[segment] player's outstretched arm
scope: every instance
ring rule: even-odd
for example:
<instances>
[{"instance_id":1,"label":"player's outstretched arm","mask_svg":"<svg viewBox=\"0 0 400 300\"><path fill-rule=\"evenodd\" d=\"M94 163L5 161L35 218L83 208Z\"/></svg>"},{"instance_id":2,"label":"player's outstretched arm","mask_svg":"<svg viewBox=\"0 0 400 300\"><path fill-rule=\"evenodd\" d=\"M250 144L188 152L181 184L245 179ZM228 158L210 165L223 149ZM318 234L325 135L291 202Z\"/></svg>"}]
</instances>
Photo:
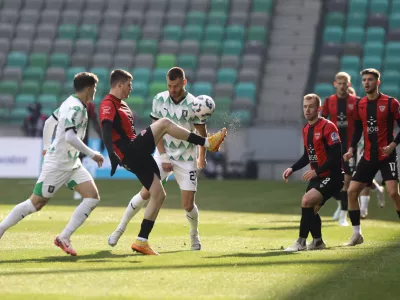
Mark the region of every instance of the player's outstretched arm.
<instances>
[{"instance_id":1,"label":"player's outstretched arm","mask_svg":"<svg viewBox=\"0 0 400 300\"><path fill-rule=\"evenodd\" d=\"M103 141L108 152L110 161L111 163L111 170L110 175L113 176L118 166L122 164L120 159L118 155L115 152L113 147L112 136L112 125L113 125L112 121L108 120L104 120L103 119L102 124Z\"/></svg>"},{"instance_id":2,"label":"player's outstretched arm","mask_svg":"<svg viewBox=\"0 0 400 300\"><path fill-rule=\"evenodd\" d=\"M44 156L51 143L53 134L56 126L57 126L58 122L58 121L54 115L51 115L45 122L43 130L43 154Z\"/></svg>"},{"instance_id":3,"label":"player's outstretched arm","mask_svg":"<svg viewBox=\"0 0 400 300\"><path fill-rule=\"evenodd\" d=\"M349 147L348 152L343 155L343 157L344 161L348 161L353 155L354 149L357 149L357 145L359 142L361 138L363 132L362 121L360 120L356 120L354 121L355 127L355 129L353 134L350 149Z\"/></svg>"},{"instance_id":4,"label":"player's outstretched arm","mask_svg":"<svg viewBox=\"0 0 400 300\"><path fill-rule=\"evenodd\" d=\"M290 177L294 172L303 168L309 163L309 157L308 157L306 148L304 146L304 151L302 156L300 157L298 161L293 164L292 166L285 170L285 171L283 174L283 179L287 181L288 177Z\"/></svg>"}]
</instances>

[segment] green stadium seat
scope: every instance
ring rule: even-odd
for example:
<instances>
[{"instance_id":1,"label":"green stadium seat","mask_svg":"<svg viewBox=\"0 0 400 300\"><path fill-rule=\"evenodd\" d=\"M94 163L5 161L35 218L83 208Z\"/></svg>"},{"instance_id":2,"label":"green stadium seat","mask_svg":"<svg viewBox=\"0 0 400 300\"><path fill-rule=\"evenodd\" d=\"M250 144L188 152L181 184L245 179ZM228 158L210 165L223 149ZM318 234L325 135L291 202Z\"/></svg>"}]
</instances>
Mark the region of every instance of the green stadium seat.
<instances>
[{"instance_id":1,"label":"green stadium seat","mask_svg":"<svg viewBox=\"0 0 400 300\"><path fill-rule=\"evenodd\" d=\"M228 18L227 13L220 11L211 11L208 15L207 25L216 25L225 26L226 23Z\"/></svg>"},{"instance_id":2,"label":"green stadium seat","mask_svg":"<svg viewBox=\"0 0 400 300\"><path fill-rule=\"evenodd\" d=\"M131 109L135 114L136 115L143 116L144 112L145 103L144 102L144 98L139 96L131 96L125 100Z\"/></svg>"},{"instance_id":3,"label":"green stadium seat","mask_svg":"<svg viewBox=\"0 0 400 300\"><path fill-rule=\"evenodd\" d=\"M385 55L387 57L398 57L400 52L400 42L389 42L386 44L386 48Z\"/></svg>"},{"instance_id":4,"label":"green stadium seat","mask_svg":"<svg viewBox=\"0 0 400 300\"><path fill-rule=\"evenodd\" d=\"M7 66L12 67L16 67L23 68L26 66L27 62L27 58L26 54L21 52L16 52L14 51L9 53L7 57Z\"/></svg>"},{"instance_id":5,"label":"green stadium seat","mask_svg":"<svg viewBox=\"0 0 400 300\"><path fill-rule=\"evenodd\" d=\"M8 122L8 120L10 116L10 109L6 108L0 108L0 123L4 123Z\"/></svg>"},{"instance_id":6,"label":"green stadium seat","mask_svg":"<svg viewBox=\"0 0 400 300\"><path fill-rule=\"evenodd\" d=\"M165 84L166 80L166 76L168 72L169 69L167 68L155 68L153 71L152 81L155 82L160 83L160 82Z\"/></svg>"},{"instance_id":7,"label":"green stadium seat","mask_svg":"<svg viewBox=\"0 0 400 300\"><path fill-rule=\"evenodd\" d=\"M234 40L241 41L241 43L244 39L245 31L243 26L237 25L231 25L227 27L225 33L225 39L230 40Z\"/></svg>"},{"instance_id":8,"label":"green stadium seat","mask_svg":"<svg viewBox=\"0 0 400 300\"><path fill-rule=\"evenodd\" d=\"M344 42L347 43L358 43L362 44L364 41L364 37L365 33L364 32L364 28L360 27L350 27L346 29L344 36Z\"/></svg>"},{"instance_id":9,"label":"green stadium seat","mask_svg":"<svg viewBox=\"0 0 400 300\"><path fill-rule=\"evenodd\" d=\"M191 11L187 14L186 21L186 25L196 25L201 27L204 26L206 17L204 12L195 11Z\"/></svg>"},{"instance_id":10,"label":"green stadium seat","mask_svg":"<svg viewBox=\"0 0 400 300\"><path fill-rule=\"evenodd\" d=\"M383 72L381 80L383 85L386 86L387 84L392 85L399 85L400 83L400 72L392 70L393 71L385 71Z\"/></svg>"},{"instance_id":11,"label":"green stadium seat","mask_svg":"<svg viewBox=\"0 0 400 300\"><path fill-rule=\"evenodd\" d=\"M229 1L227 0L211 0L211 11L220 11L227 12L229 7Z\"/></svg>"},{"instance_id":12,"label":"green stadium seat","mask_svg":"<svg viewBox=\"0 0 400 300\"><path fill-rule=\"evenodd\" d=\"M178 66L186 70L188 69L193 71L196 69L197 65L197 57L194 55L182 55L178 56Z\"/></svg>"},{"instance_id":13,"label":"green stadium seat","mask_svg":"<svg viewBox=\"0 0 400 300\"><path fill-rule=\"evenodd\" d=\"M269 13L270 12L272 8L273 0L254 0L253 2L252 11L255 12L265 12Z\"/></svg>"},{"instance_id":14,"label":"green stadium seat","mask_svg":"<svg viewBox=\"0 0 400 300\"><path fill-rule=\"evenodd\" d=\"M380 27L368 27L366 33L366 41L369 42L379 42L384 43L386 35L385 29Z\"/></svg>"},{"instance_id":15,"label":"green stadium seat","mask_svg":"<svg viewBox=\"0 0 400 300\"><path fill-rule=\"evenodd\" d=\"M43 68L39 67L26 67L23 73L23 79L26 80L31 80L42 81L44 77L45 73L45 71Z\"/></svg>"},{"instance_id":16,"label":"green stadium seat","mask_svg":"<svg viewBox=\"0 0 400 300\"><path fill-rule=\"evenodd\" d=\"M186 40L195 40L199 41L202 39L203 33L203 27L196 25L187 25L183 30L183 39Z\"/></svg>"},{"instance_id":17,"label":"green stadium seat","mask_svg":"<svg viewBox=\"0 0 400 300\"><path fill-rule=\"evenodd\" d=\"M42 94L50 95L54 95L58 97L60 96L61 92L61 86L60 82L56 81L48 80L49 81L44 81L42 88Z\"/></svg>"},{"instance_id":18,"label":"green stadium seat","mask_svg":"<svg viewBox=\"0 0 400 300\"><path fill-rule=\"evenodd\" d=\"M135 82L136 81L141 82L147 84L150 80L151 76L151 72L150 69L146 68L135 68L132 73Z\"/></svg>"},{"instance_id":19,"label":"green stadium seat","mask_svg":"<svg viewBox=\"0 0 400 300\"><path fill-rule=\"evenodd\" d=\"M182 28L179 26L168 25L164 27L163 32L163 36L164 40L171 40L180 41L182 36Z\"/></svg>"},{"instance_id":20,"label":"green stadium seat","mask_svg":"<svg viewBox=\"0 0 400 300\"><path fill-rule=\"evenodd\" d=\"M343 70L359 70L360 68L360 58L357 56L351 56L344 55L341 59L340 69Z\"/></svg>"},{"instance_id":21,"label":"green stadium seat","mask_svg":"<svg viewBox=\"0 0 400 300\"><path fill-rule=\"evenodd\" d=\"M373 56L365 56L363 59L363 65L362 69L370 68L374 68L378 70L380 70L382 66L382 59L381 57Z\"/></svg>"},{"instance_id":22,"label":"green stadium seat","mask_svg":"<svg viewBox=\"0 0 400 300\"><path fill-rule=\"evenodd\" d=\"M385 94L393 97L398 98L400 94L400 89L398 84L382 84L382 86L380 88Z\"/></svg>"},{"instance_id":23,"label":"green stadium seat","mask_svg":"<svg viewBox=\"0 0 400 300\"><path fill-rule=\"evenodd\" d=\"M17 94L18 90L18 83L14 81L0 81L0 90L2 94L8 94L14 96Z\"/></svg>"},{"instance_id":24,"label":"green stadium seat","mask_svg":"<svg viewBox=\"0 0 400 300\"><path fill-rule=\"evenodd\" d=\"M144 82L139 82L133 81L132 85L132 89L131 96L138 96L143 97L143 98L147 96L148 91L147 84L143 83Z\"/></svg>"},{"instance_id":25,"label":"green stadium seat","mask_svg":"<svg viewBox=\"0 0 400 300\"><path fill-rule=\"evenodd\" d=\"M346 26L349 27L364 27L366 23L366 14L355 12L347 15L347 19Z\"/></svg>"},{"instance_id":26,"label":"green stadium seat","mask_svg":"<svg viewBox=\"0 0 400 300\"><path fill-rule=\"evenodd\" d=\"M396 56L387 57L384 62L384 68L383 66L384 71L396 71L400 70L400 57Z\"/></svg>"},{"instance_id":27,"label":"green stadium seat","mask_svg":"<svg viewBox=\"0 0 400 300\"><path fill-rule=\"evenodd\" d=\"M23 81L20 86L19 93L24 94L30 94L36 96L39 94L40 90L40 84L38 81L30 80L25 80L27 81Z\"/></svg>"},{"instance_id":28,"label":"green stadium seat","mask_svg":"<svg viewBox=\"0 0 400 300\"><path fill-rule=\"evenodd\" d=\"M69 67L67 71L67 82L71 83L72 84L74 78L77 73L84 72L86 71L85 68L81 67Z\"/></svg>"},{"instance_id":29,"label":"green stadium seat","mask_svg":"<svg viewBox=\"0 0 400 300\"><path fill-rule=\"evenodd\" d=\"M240 41L232 40L225 40L223 44L223 49L222 53L225 55L235 55L239 56L240 55L242 51L243 45Z\"/></svg>"},{"instance_id":30,"label":"green stadium seat","mask_svg":"<svg viewBox=\"0 0 400 300\"><path fill-rule=\"evenodd\" d=\"M157 51L157 41L153 40L140 40L138 46L138 53L141 54L150 54L154 56L156 55Z\"/></svg>"},{"instance_id":31,"label":"green stadium seat","mask_svg":"<svg viewBox=\"0 0 400 300\"><path fill-rule=\"evenodd\" d=\"M355 85L359 84L360 78L359 70L345 70L345 72L347 72L351 77L351 81L352 85Z\"/></svg>"},{"instance_id":32,"label":"green stadium seat","mask_svg":"<svg viewBox=\"0 0 400 300\"><path fill-rule=\"evenodd\" d=\"M53 67L58 67L66 69L69 65L69 57L67 54L63 53L53 53L50 57L50 66Z\"/></svg>"},{"instance_id":33,"label":"green stadium seat","mask_svg":"<svg viewBox=\"0 0 400 300\"><path fill-rule=\"evenodd\" d=\"M256 91L256 87L254 83L238 83L235 87L235 96L238 98L248 98L252 100L253 101L255 101Z\"/></svg>"},{"instance_id":34,"label":"green stadium seat","mask_svg":"<svg viewBox=\"0 0 400 300\"><path fill-rule=\"evenodd\" d=\"M48 62L48 55L45 53L33 53L29 55L29 65L32 67L39 67L44 69L47 68Z\"/></svg>"},{"instance_id":35,"label":"green stadium seat","mask_svg":"<svg viewBox=\"0 0 400 300\"><path fill-rule=\"evenodd\" d=\"M250 110L244 109L238 109L240 110L235 110L231 112L231 118L239 120L240 124L243 125L249 125L251 120L251 114Z\"/></svg>"},{"instance_id":36,"label":"green stadium seat","mask_svg":"<svg viewBox=\"0 0 400 300\"><path fill-rule=\"evenodd\" d=\"M224 29L222 26L216 25L211 25L207 27L205 31L205 37L204 39L208 41L210 40L215 41L219 41L220 43L223 39L224 35Z\"/></svg>"},{"instance_id":37,"label":"green stadium seat","mask_svg":"<svg viewBox=\"0 0 400 300\"><path fill-rule=\"evenodd\" d=\"M140 37L141 31L140 32L140 27L136 25L128 25L130 26L126 26L120 30L120 38L123 40L133 40L137 41Z\"/></svg>"},{"instance_id":38,"label":"green stadium seat","mask_svg":"<svg viewBox=\"0 0 400 300\"><path fill-rule=\"evenodd\" d=\"M226 97L218 97L214 99L216 107L216 108L215 112L220 111L218 112L225 113L226 111L230 111L230 106L231 108L232 101L230 98Z\"/></svg>"},{"instance_id":39,"label":"green stadium seat","mask_svg":"<svg viewBox=\"0 0 400 300\"><path fill-rule=\"evenodd\" d=\"M341 27L337 26L329 26L324 29L323 38L324 43L340 43L342 42L343 34L343 30Z\"/></svg>"},{"instance_id":40,"label":"green stadium seat","mask_svg":"<svg viewBox=\"0 0 400 300\"><path fill-rule=\"evenodd\" d=\"M93 41L97 39L97 36L98 30L97 26L88 24L84 24L80 27L79 32L79 38L82 39L88 39L93 40Z\"/></svg>"},{"instance_id":41,"label":"green stadium seat","mask_svg":"<svg viewBox=\"0 0 400 300\"><path fill-rule=\"evenodd\" d=\"M233 84L236 82L237 78L237 72L235 69L229 68L221 68L223 69L219 69L217 73L217 83L229 83Z\"/></svg>"},{"instance_id":42,"label":"green stadium seat","mask_svg":"<svg viewBox=\"0 0 400 300\"><path fill-rule=\"evenodd\" d=\"M176 59L175 55L167 54L159 54L156 58L156 67L159 68L167 68L169 69L175 66L176 66Z\"/></svg>"},{"instance_id":43,"label":"green stadium seat","mask_svg":"<svg viewBox=\"0 0 400 300\"><path fill-rule=\"evenodd\" d=\"M217 41L211 40L207 41L203 41L201 45L202 49L201 50L202 54L212 54L219 55L221 52L221 43Z\"/></svg>"},{"instance_id":44,"label":"green stadium seat","mask_svg":"<svg viewBox=\"0 0 400 300\"><path fill-rule=\"evenodd\" d=\"M250 41L258 41L264 43L266 42L267 33L267 29L261 26L250 26L248 29L247 36L247 40Z\"/></svg>"},{"instance_id":45,"label":"green stadium seat","mask_svg":"<svg viewBox=\"0 0 400 300\"><path fill-rule=\"evenodd\" d=\"M398 29L400 29L400 13L394 13L389 16L389 30Z\"/></svg>"},{"instance_id":46,"label":"green stadium seat","mask_svg":"<svg viewBox=\"0 0 400 300\"><path fill-rule=\"evenodd\" d=\"M91 72L97 75L100 84L106 85L109 83L109 79L110 73L108 69L107 68L97 67L93 67L95 68L91 68L90 71ZM136 81L136 78L135 79Z\"/></svg>"},{"instance_id":47,"label":"green stadium seat","mask_svg":"<svg viewBox=\"0 0 400 300\"><path fill-rule=\"evenodd\" d=\"M400 13L400 1L397 1L393 0L391 4L391 12L394 13Z\"/></svg>"},{"instance_id":48,"label":"green stadium seat","mask_svg":"<svg viewBox=\"0 0 400 300\"><path fill-rule=\"evenodd\" d=\"M24 120L28 115L29 113L27 109L25 108L14 108L11 112L10 117L10 121L14 124L22 124Z\"/></svg>"},{"instance_id":49,"label":"green stadium seat","mask_svg":"<svg viewBox=\"0 0 400 300\"><path fill-rule=\"evenodd\" d=\"M366 14L368 3L369 0L351 0L348 5L348 13L350 13L357 12Z\"/></svg>"},{"instance_id":50,"label":"green stadium seat","mask_svg":"<svg viewBox=\"0 0 400 300\"><path fill-rule=\"evenodd\" d=\"M53 112L58 106L58 98L56 95L50 94L43 94L38 97L38 102L42 104L42 107L45 107L52 110Z\"/></svg>"},{"instance_id":51,"label":"green stadium seat","mask_svg":"<svg viewBox=\"0 0 400 300\"><path fill-rule=\"evenodd\" d=\"M336 26L343 27L344 25L345 17L343 13L341 12L330 12L326 15L325 20L325 26Z\"/></svg>"},{"instance_id":52,"label":"green stadium seat","mask_svg":"<svg viewBox=\"0 0 400 300\"><path fill-rule=\"evenodd\" d=\"M389 6L389 1L387 0L370 0L370 13L376 13L387 14Z\"/></svg>"},{"instance_id":53,"label":"green stadium seat","mask_svg":"<svg viewBox=\"0 0 400 300\"><path fill-rule=\"evenodd\" d=\"M49 108L45 108L47 107L41 109L43 110L41 111L43 115L44 114L46 116L51 116L53 113L55 109Z\"/></svg>"},{"instance_id":54,"label":"green stadium seat","mask_svg":"<svg viewBox=\"0 0 400 300\"><path fill-rule=\"evenodd\" d=\"M318 83L317 85L316 83L314 90L316 94L320 96L321 99L324 99L329 96L335 93L335 91L333 85L330 83Z\"/></svg>"},{"instance_id":55,"label":"green stadium seat","mask_svg":"<svg viewBox=\"0 0 400 300\"><path fill-rule=\"evenodd\" d=\"M212 95L212 84L208 82L195 82L192 86L192 90L193 90L192 94L196 96L203 95Z\"/></svg>"},{"instance_id":56,"label":"green stadium seat","mask_svg":"<svg viewBox=\"0 0 400 300\"><path fill-rule=\"evenodd\" d=\"M371 56L375 55L380 57L383 53L384 47L383 43L375 42L367 42L364 46L364 56Z\"/></svg>"},{"instance_id":57,"label":"green stadium seat","mask_svg":"<svg viewBox=\"0 0 400 300\"><path fill-rule=\"evenodd\" d=\"M75 40L77 36L77 30L78 32L76 25L68 24L63 24L59 26L58 31L58 38L61 39L66 39Z\"/></svg>"},{"instance_id":58,"label":"green stadium seat","mask_svg":"<svg viewBox=\"0 0 400 300\"><path fill-rule=\"evenodd\" d=\"M18 94L15 99L15 102L14 107L21 108L25 108L29 106L31 104L35 103L36 99L34 95L26 94Z\"/></svg>"},{"instance_id":59,"label":"green stadium seat","mask_svg":"<svg viewBox=\"0 0 400 300\"><path fill-rule=\"evenodd\" d=\"M165 91L167 89L165 81L165 77L164 78L164 82L155 82L153 81L150 86L149 91L149 96L154 97L159 93ZM165 76L166 73L163 75Z\"/></svg>"}]
</instances>

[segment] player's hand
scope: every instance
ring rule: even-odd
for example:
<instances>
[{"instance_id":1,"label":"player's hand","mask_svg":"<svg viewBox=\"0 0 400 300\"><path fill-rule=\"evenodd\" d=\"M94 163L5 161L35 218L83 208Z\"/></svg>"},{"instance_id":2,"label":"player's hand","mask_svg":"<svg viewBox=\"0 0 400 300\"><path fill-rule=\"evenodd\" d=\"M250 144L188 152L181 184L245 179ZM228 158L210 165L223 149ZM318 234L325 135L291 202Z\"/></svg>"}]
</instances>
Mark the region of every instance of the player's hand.
<instances>
[{"instance_id":1,"label":"player's hand","mask_svg":"<svg viewBox=\"0 0 400 300\"><path fill-rule=\"evenodd\" d=\"M353 157L353 151L351 147L348 151L349 152L347 152L343 155L343 159L345 162L349 161L349 159Z\"/></svg>"},{"instance_id":2,"label":"player's hand","mask_svg":"<svg viewBox=\"0 0 400 300\"><path fill-rule=\"evenodd\" d=\"M171 162L170 161L169 157L166 153L162 153L161 155L160 153L160 158L162 165L162 167L165 172L169 172L173 171L173 166Z\"/></svg>"},{"instance_id":3,"label":"player's hand","mask_svg":"<svg viewBox=\"0 0 400 300\"><path fill-rule=\"evenodd\" d=\"M287 168L283 173L282 177L283 179L286 183L288 182L288 178L293 174L293 169L291 168Z\"/></svg>"},{"instance_id":4,"label":"player's hand","mask_svg":"<svg viewBox=\"0 0 400 300\"><path fill-rule=\"evenodd\" d=\"M200 169L204 169L207 163L205 156L203 157L199 157L197 160L197 168Z\"/></svg>"},{"instance_id":5,"label":"player's hand","mask_svg":"<svg viewBox=\"0 0 400 300\"><path fill-rule=\"evenodd\" d=\"M112 177L115 173L118 166L119 165L121 165L121 161L118 155L114 152L110 154L109 157L111 164L111 169L110 176Z\"/></svg>"},{"instance_id":6,"label":"player's hand","mask_svg":"<svg viewBox=\"0 0 400 300\"><path fill-rule=\"evenodd\" d=\"M389 156L393 151L396 147L396 144L392 142L392 144L391 142L388 146L381 148L384 155Z\"/></svg>"},{"instance_id":7,"label":"player's hand","mask_svg":"<svg viewBox=\"0 0 400 300\"><path fill-rule=\"evenodd\" d=\"M43 158L46 154L47 150L43 150L42 153Z\"/></svg>"},{"instance_id":8,"label":"player's hand","mask_svg":"<svg viewBox=\"0 0 400 300\"><path fill-rule=\"evenodd\" d=\"M302 180L309 181L312 179L317 177L317 175L315 171L316 170L309 170L304 173L302 178L304 179Z\"/></svg>"},{"instance_id":9,"label":"player's hand","mask_svg":"<svg viewBox=\"0 0 400 300\"><path fill-rule=\"evenodd\" d=\"M173 167L172 163L162 163L162 167L165 172L169 172L173 171Z\"/></svg>"},{"instance_id":10,"label":"player's hand","mask_svg":"<svg viewBox=\"0 0 400 300\"><path fill-rule=\"evenodd\" d=\"M96 153L96 154L92 159L97 163L99 168L102 167L102 166L104 162L104 158L100 153Z\"/></svg>"}]
</instances>

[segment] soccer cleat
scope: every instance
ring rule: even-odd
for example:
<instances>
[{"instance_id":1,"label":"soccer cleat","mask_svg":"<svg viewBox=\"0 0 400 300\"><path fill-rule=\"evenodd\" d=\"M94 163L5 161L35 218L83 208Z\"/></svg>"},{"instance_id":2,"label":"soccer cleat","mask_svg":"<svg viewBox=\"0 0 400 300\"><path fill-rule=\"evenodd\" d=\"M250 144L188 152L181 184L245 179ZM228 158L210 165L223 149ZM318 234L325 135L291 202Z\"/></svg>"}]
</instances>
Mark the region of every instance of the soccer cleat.
<instances>
[{"instance_id":1,"label":"soccer cleat","mask_svg":"<svg viewBox=\"0 0 400 300\"><path fill-rule=\"evenodd\" d=\"M306 244L303 245L297 241L293 244L293 245L289 247L284 250L286 252L295 252L307 250L307 248Z\"/></svg>"},{"instance_id":2,"label":"soccer cleat","mask_svg":"<svg viewBox=\"0 0 400 300\"><path fill-rule=\"evenodd\" d=\"M307 246L307 250L322 250L326 248L326 244L324 243L322 239L313 239L311 243Z\"/></svg>"},{"instance_id":3,"label":"soccer cleat","mask_svg":"<svg viewBox=\"0 0 400 300\"><path fill-rule=\"evenodd\" d=\"M376 189L378 202L379 207L382 208L385 206L385 197L384 190L383 186L379 186L379 184Z\"/></svg>"},{"instance_id":4,"label":"soccer cleat","mask_svg":"<svg viewBox=\"0 0 400 300\"><path fill-rule=\"evenodd\" d=\"M124 232L124 231L120 229L116 229L109 237L108 240L108 244L112 247L116 246L120 238Z\"/></svg>"},{"instance_id":5,"label":"soccer cleat","mask_svg":"<svg viewBox=\"0 0 400 300\"><path fill-rule=\"evenodd\" d=\"M341 208L339 205L332 217L332 220L338 220L340 215L341 209Z\"/></svg>"},{"instance_id":6,"label":"soccer cleat","mask_svg":"<svg viewBox=\"0 0 400 300\"><path fill-rule=\"evenodd\" d=\"M354 233L350 239L349 242L346 243L345 246L354 246L360 244L362 244L364 241L364 239L362 235L358 233Z\"/></svg>"},{"instance_id":7,"label":"soccer cleat","mask_svg":"<svg viewBox=\"0 0 400 300\"><path fill-rule=\"evenodd\" d=\"M227 134L227 132L226 128L222 128L221 130L207 138L210 146L206 149L212 152L218 152L221 144L223 143L225 138Z\"/></svg>"},{"instance_id":8,"label":"soccer cleat","mask_svg":"<svg viewBox=\"0 0 400 300\"><path fill-rule=\"evenodd\" d=\"M77 254L75 250L73 248L71 244L69 239L65 238L61 238L60 236L57 236L54 241L54 243L57 247L61 248L64 252L72 256L77 256Z\"/></svg>"},{"instance_id":9,"label":"soccer cleat","mask_svg":"<svg viewBox=\"0 0 400 300\"><path fill-rule=\"evenodd\" d=\"M144 255L159 255L159 253L158 253L151 248L147 241L145 242L139 241L141 240L136 240L132 245L131 247L133 251L135 251Z\"/></svg>"},{"instance_id":10,"label":"soccer cleat","mask_svg":"<svg viewBox=\"0 0 400 300\"><path fill-rule=\"evenodd\" d=\"M198 235L197 234L195 235L191 235L191 250L201 250L201 242Z\"/></svg>"},{"instance_id":11,"label":"soccer cleat","mask_svg":"<svg viewBox=\"0 0 400 300\"><path fill-rule=\"evenodd\" d=\"M340 226L349 226L349 224L347 220L347 211L341 211L340 216L338 222Z\"/></svg>"}]
</instances>

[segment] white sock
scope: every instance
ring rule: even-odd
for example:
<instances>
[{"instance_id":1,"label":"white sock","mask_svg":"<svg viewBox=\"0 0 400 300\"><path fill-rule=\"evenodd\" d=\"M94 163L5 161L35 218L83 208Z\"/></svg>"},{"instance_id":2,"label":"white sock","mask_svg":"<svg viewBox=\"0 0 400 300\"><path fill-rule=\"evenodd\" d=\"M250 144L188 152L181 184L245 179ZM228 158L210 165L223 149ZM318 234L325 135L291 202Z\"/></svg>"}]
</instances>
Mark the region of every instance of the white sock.
<instances>
[{"instance_id":1,"label":"white sock","mask_svg":"<svg viewBox=\"0 0 400 300\"><path fill-rule=\"evenodd\" d=\"M193 209L189 212L185 211L186 215L186 217L190 225L190 234L193 235L198 235L198 227L199 215L197 205L195 204Z\"/></svg>"},{"instance_id":2,"label":"white sock","mask_svg":"<svg viewBox=\"0 0 400 300\"><path fill-rule=\"evenodd\" d=\"M339 219L342 220L347 219L347 211L341 210L340 213Z\"/></svg>"},{"instance_id":3,"label":"white sock","mask_svg":"<svg viewBox=\"0 0 400 300\"><path fill-rule=\"evenodd\" d=\"M337 200L338 208L341 209L341 200Z\"/></svg>"},{"instance_id":4,"label":"white sock","mask_svg":"<svg viewBox=\"0 0 400 300\"><path fill-rule=\"evenodd\" d=\"M354 234L361 234L361 225L356 225L358 226L353 226L353 230Z\"/></svg>"},{"instance_id":5,"label":"white sock","mask_svg":"<svg viewBox=\"0 0 400 300\"><path fill-rule=\"evenodd\" d=\"M210 145L207 137L205 140L204 148L205 147L206 148L210 147Z\"/></svg>"},{"instance_id":6,"label":"white sock","mask_svg":"<svg viewBox=\"0 0 400 300\"><path fill-rule=\"evenodd\" d=\"M148 241L148 239L140 237L137 237L137 241L138 240L142 242L144 242Z\"/></svg>"},{"instance_id":7,"label":"white sock","mask_svg":"<svg viewBox=\"0 0 400 300\"><path fill-rule=\"evenodd\" d=\"M125 231L126 228L131 219L136 215L147 201L142 198L140 192L134 196L133 197L128 205L121 221L117 228L120 230Z\"/></svg>"},{"instance_id":8,"label":"white sock","mask_svg":"<svg viewBox=\"0 0 400 300\"><path fill-rule=\"evenodd\" d=\"M28 215L37 211L30 199L20 203L14 207L4 220L0 223L0 239L6 230L15 225L25 217Z\"/></svg>"},{"instance_id":9,"label":"white sock","mask_svg":"<svg viewBox=\"0 0 400 300\"><path fill-rule=\"evenodd\" d=\"M360 196L360 210L363 211L367 210L368 209L369 199L370 201L370 196Z\"/></svg>"},{"instance_id":10,"label":"white sock","mask_svg":"<svg viewBox=\"0 0 400 300\"><path fill-rule=\"evenodd\" d=\"M90 198L84 198L78 207L75 209L69 222L64 229L60 235L60 237L69 239L74 232L81 226L88 217L93 209L96 207L99 202L99 200L98 199Z\"/></svg>"}]
</instances>

